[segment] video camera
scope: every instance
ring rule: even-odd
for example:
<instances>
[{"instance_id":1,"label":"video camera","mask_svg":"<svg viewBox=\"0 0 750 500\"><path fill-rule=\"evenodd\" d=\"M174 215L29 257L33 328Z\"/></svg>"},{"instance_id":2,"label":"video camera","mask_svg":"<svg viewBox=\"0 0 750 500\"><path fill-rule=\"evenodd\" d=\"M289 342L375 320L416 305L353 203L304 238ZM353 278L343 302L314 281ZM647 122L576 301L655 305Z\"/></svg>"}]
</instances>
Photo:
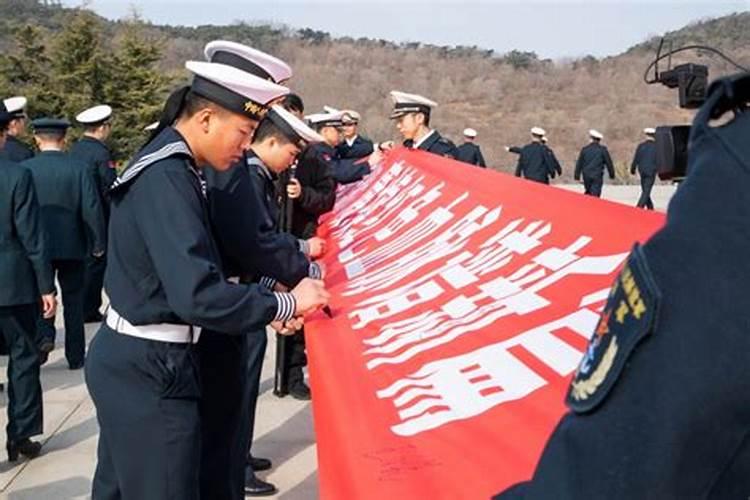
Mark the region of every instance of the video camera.
<instances>
[{"instance_id":1,"label":"video camera","mask_svg":"<svg viewBox=\"0 0 750 500\"><path fill-rule=\"evenodd\" d=\"M704 103L709 86L708 78L709 72L707 66L693 63L680 64L672 68L671 56L676 53L687 50L703 50L715 53L744 71L748 71L736 63L719 51L710 47L697 45L691 45L675 49L670 48L667 54L662 55L663 37L660 42L655 60L649 65L645 72L644 79L647 84L660 83L671 89L678 89L679 101L679 106L684 109L697 109ZM656 126L655 134L657 171L660 179L678 181L686 176L688 160L687 156L690 131L690 125L682 125L670 126ZM667 71L659 72L658 62L665 58L669 58ZM653 79L647 78L652 66L655 70Z\"/></svg>"}]
</instances>

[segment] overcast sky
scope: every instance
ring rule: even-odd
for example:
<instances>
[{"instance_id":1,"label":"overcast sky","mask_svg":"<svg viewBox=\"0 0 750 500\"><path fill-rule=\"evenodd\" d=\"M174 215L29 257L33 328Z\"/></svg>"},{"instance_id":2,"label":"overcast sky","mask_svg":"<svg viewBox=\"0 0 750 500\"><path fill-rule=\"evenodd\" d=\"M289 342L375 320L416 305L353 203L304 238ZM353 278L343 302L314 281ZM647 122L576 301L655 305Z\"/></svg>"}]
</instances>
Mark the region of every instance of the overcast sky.
<instances>
[{"instance_id":1,"label":"overcast sky","mask_svg":"<svg viewBox=\"0 0 750 500\"><path fill-rule=\"evenodd\" d=\"M129 0L90 0L88 6L103 16L114 19L129 15L135 7L141 16L155 23L176 25L229 24L239 21L285 24L294 28L311 28L326 31L335 36L382 38L395 41L416 41L441 45L474 45L502 52L514 49L534 51L542 57L558 58L591 54L599 57L617 54L653 35L680 28L691 21L750 10L750 0L653 0L649 1L613 0L548 0L544 1L472 0L431 2L424 0L347 0ZM81 5L81 0L64 0L63 4L71 6Z\"/></svg>"}]
</instances>

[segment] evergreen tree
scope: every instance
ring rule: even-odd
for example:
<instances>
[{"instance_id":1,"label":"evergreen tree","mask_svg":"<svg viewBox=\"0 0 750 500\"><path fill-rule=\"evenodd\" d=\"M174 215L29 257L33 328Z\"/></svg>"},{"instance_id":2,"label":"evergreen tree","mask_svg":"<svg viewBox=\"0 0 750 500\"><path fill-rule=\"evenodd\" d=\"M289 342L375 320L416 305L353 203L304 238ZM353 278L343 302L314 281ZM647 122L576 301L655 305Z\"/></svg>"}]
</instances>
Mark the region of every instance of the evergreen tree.
<instances>
[{"instance_id":1,"label":"evergreen tree","mask_svg":"<svg viewBox=\"0 0 750 500\"><path fill-rule=\"evenodd\" d=\"M143 132L144 127L159 118L170 79L157 66L161 58L163 42L147 36L143 24L137 19L132 19L124 27L122 36L117 44L118 48L111 61L110 69L113 77L106 80L103 90L115 113L115 118L112 139L115 149L122 158L129 157L142 145L147 135Z\"/></svg>"}]
</instances>

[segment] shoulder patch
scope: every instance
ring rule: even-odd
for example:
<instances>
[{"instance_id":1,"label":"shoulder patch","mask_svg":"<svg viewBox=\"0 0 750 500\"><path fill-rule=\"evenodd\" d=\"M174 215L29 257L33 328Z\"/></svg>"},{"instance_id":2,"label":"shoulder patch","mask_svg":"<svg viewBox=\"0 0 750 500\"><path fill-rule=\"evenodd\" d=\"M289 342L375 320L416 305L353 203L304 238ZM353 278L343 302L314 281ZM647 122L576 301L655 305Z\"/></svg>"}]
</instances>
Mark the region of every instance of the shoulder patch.
<instances>
[{"instance_id":1,"label":"shoulder patch","mask_svg":"<svg viewBox=\"0 0 750 500\"><path fill-rule=\"evenodd\" d=\"M654 280L641 247L636 244L622 270L613 285L598 324L571 383L566 396L566 404L572 410L579 413L590 412L602 403L622 373L628 359L639 343L652 332L657 317L661 294Z\"/></svg>"}]
</instances>

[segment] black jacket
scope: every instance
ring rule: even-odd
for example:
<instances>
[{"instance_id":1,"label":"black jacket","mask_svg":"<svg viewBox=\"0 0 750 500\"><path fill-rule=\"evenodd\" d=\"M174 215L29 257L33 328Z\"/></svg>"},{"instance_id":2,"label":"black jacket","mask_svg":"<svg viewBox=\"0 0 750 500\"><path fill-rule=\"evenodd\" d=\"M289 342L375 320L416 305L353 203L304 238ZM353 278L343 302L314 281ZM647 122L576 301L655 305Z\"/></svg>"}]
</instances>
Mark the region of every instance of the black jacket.
<instances>
[{"instance_id":1,"label":"black jacket","mask_svg":"<svg viewBox=\"0 0 750 500\"><path fill-rule=\"evenodd\" d=\"M278 295L257 284L235 285L228 282L221 269L219 250L212 236L207 204L200 175L196 169L190 150L180 134L169 126L141 150L113 186L107 268L105 276L105 288L114 309L132 324L181 323L199 326L224 333L235 333L261 330L285 308Z\"/></svg>"},{"instance_id":2,"label":"black jacket","mask_svg":"<svg viewBox=\"0 0 750 500\"><path fill-rule=\"evenodd\" d=\"M527 179L538 182L548 184L550 175L554 175L555 169L549 151L546 146L538 142L531 142L521 149L515 173L518 177L522 176Z\"/></svg>"},{"instance_id":3,"label":"black jacket","mask_svg":"<svg viewBox=\"0 0 750 500\"><path fill-rule=\"evenodd\" d=\"M268 277L292 287L309 274L310 262L301 250L299 240L290 234L278 232L279 211L273 175L266 167L261 167L259 158L250 151L246 159L223 172L210 169L205 170L208 189L209 208L214 232L221 254L226 273L231 276L244 275L256 281L262 277Z\"/></svg>"},{"instance_id":4,"label":"black jacket","mask_svg":"<svg viewBox=\"0 0 750 500\"><path fill-rule=\"evenodd\" d=\"M31 171L41 209L42 223L48 237L47 243L49 256L51 260L84 260L89 252L89 238L91 238L91 252L105 251L106 245L106 233L104 217L98 193L91 177L88 165L61 151L42 151L33 158L25 161L22 165Z\"/></svg>"},{"instance_id":5,"label":"black jacket","mask_svg":"<svg viewBox=\"0 0 750 500\"><path fill-rule=\"evenodd\" d=\"M611 179L615 179L615 172L611 157L606 147L597 142L592 142L582 148L577 161L574 176L575 180L580 180L581 174L587 178L597 178L602 179L605 167Z\"/></svg>"},{"instance_id":6,"label":"black jacket","mask_svg":"<svg viewBox=\"0 0 750 500\"><path fill-rule=\"evenodd\" d=\"M71 146L69 153L72 157L77 158L85 162L89 165L91 174L100 195L100 199L104 211L105 219L108 219L109 211L109 198L108 191L117 176L114 166L110 149L102 142L91 137L85 136Z\"/></svg>"},{"instance_id":7,"label":"black jacket","mask_svg":"<svg viewBox=\"0 0 750 500\"><path fill-rule=\"evenodd\" d=\"M295 236L302 239L307 239L315 235L319 216L332 210L336 199L336 183L331 170L332 150L330 146L322 144L314 144L307 147L300 155L297 167L294 172L302 187L302 195L292 202L293 212L291 232ZM280 177L279 183L282 187L286 185L292 172L291 168ZM286 203L286 189L279 189L281 197L281 207Z\"/></svg>"},{"instance_id":8,"label":"black jacket","mask_svg":"<svg viewBox=\"0 0 750 500\"><path fill-rule=\"evenodd\" d=\"M373 153L374 149L373 142L366 138L359 135L357 135L351 146L344 139L337 145L336 149L340 158L345 159L357 159L365 157Z\"/></svg>"},{"instance_id":9,"label":"black jacket","mask_svg":"<svg viewBox=\"0 0 750 500\"><path fill-rule=\"evenodd\" d=\"M631 174L635 174L636 170L637 169L641 177L655 177L657 168L656 161L656 145L654 140L646 140L638 145L630 169Z\"/></svg>"},{"instance_id":10,"label":"black jacket","mask_svg":"<svg viewBox=\"0 0 750 500\"><path fill-rule=\"evenodd\" d=\"M38 204L32 177L29 171L20 165L0 160L0 307L36 303L41 295L54 292L53 275L45 245L45 234L41 224Z\"/></svg>"},{"instance_id":11,"label":"black jacket","mask_svg":"<svg viewBox=\"0 0 750 500\"><path fill-rule=\"evenodd\" d=\"M455 159L457 156L457 149L453 142L448 139L441 136L436 130L432 130L425 139L416 149L427 151L431 153ZM403 142L404 147L414 148L414 141L409 139Z\"/></svg>"},{"instance_id":12,"label":"black jacket","mask_svg":"<svg viewBox=\"0 0 750 500\"><path fill-rule=\"evenodd\" d=\"M33 157L34 153L32 149L24 143L13 136L7 135L6 138L6 142L4 148L0 152L0 157L12 162L22 162Z\"/></svg>"},{"instance_id":13,"label":"black jacket","mask_svg":"<svg viewBox=\"0 0 750 500\"><path fill-rule=\"evenodd\" d=\"M486 169L486 164L480 149L478 145L470 142L466 142L458 147L457 150L456 159L460 161L481 167Z\"/></svg>"}]
</instances>

